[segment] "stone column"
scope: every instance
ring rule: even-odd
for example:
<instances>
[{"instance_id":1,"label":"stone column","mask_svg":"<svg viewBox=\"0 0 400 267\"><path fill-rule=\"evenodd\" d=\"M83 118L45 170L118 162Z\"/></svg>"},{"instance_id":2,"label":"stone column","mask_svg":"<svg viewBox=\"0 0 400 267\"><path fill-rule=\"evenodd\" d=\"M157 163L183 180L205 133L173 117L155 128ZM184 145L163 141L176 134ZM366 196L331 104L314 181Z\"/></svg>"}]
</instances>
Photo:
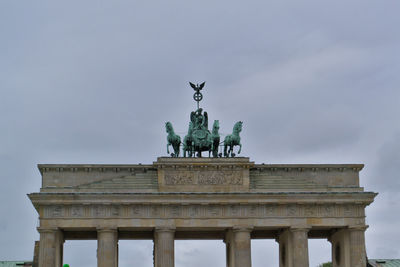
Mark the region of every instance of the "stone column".
<instances>
[{"instance_id":1,"label":"stone column","mask_svg":"<svg viewBox=\"0 0 400 267\"><path fill-rule=\"evenodd\" d=\"M347 229L341 229L336 231L332 234L328 240L331 242L332 248L331 247L332 255L332 266L335 267L350 267L350 243L348 231Z\"/></svg>"},{"instance_id":2,"label":"stone column","mask_svg":"<svg viewBox=\"0 0 400 267\"><path fill-rule=\"evenodd\" d=\"M353 267L362 267L366 266L366 259L365 238L364 233L368 226L352 226L347 230L349 231L350 247L350 254L351 262L350 266Z\"/></svg>"},{"instance_id":3,"label":"stone column","mask_svg":"<svg viewBox=\"0 0 400 267\"><path fill-rule=\"evenodd\" d=\"M285 230L281 231L278 238L277 237L277 241L279 244L279 267L287 267L292 265L290 256L291 256L290 238L290 234L289 230Z\"/></svg>"},{"instance_id":4,"label":"stone column","mask_svg":"<svg viewBox=\"0 0 400 267\"><path fill-rule=\"evenodd\" d=\"M284 230L281 232L278 238L279 246L279 267L309 267L308 242L308 234L309 228L303 227L305 228L292 227L292 228Z\"/></svg>"},{"instance_id":5,"label":"stone column","mask_svg":"<svg viewBox=\"0 0 400 267\"><path fill-rule=\"evenodd\" d=\"M97 239L98 243L97 254L97 267L118 267L118 233L116 228L102 228L97 230Z\"/></svg>"},{"instance_id":6,"label":"stone column","mask_svg":"<svg viewBox=\"0 0 400 267\"><path fill-rule=\"evenodd\" d=\"M32 267L38 267L39 265L39 255L40 245L40 241L35 241L34 252L33 262Z\"/></svg>"},{"instance_id":7,"label":"stone column","mask_svg":"<svg viewBox=\"0 0 400 267\"><path fill-rule=\"evenodd\" d=\"M234 266L231 267L251 267L251 234L252 228L250 227L234 227L232 233L233 231L233 240L234 246L233 250L234 256Z\"/></svg>"},{"instance_id":8,"label":"stone column","mask_svg":"<svg viewBox=\"0 0 400 267\"><path fill-rule=\"evenodd\" d=\"M232 229L229 229L225 234L224 243L225 241L226 247L226 266L229 267L234 267L234 257L235 245L233 241L233 233Z\"/></svg>"},{"instance_id":9,"label":"stone column","mask_svg":"<svg viewBox=\"0 0 400 267\"><path fill-rule=\"evenodd\" d=\"M308 267L309 265L308 243L308 234L309 228L291 228L290 230L292 234L292 242L293 260L294 266L299 267Z\"/></svg>"},{"instance_id":10,"label":"stone column","mask_svg":"<svg viewBox=\"0 0 400 267\"><path fill-rule=\"evenodd\" d=\"M63 246L64 241L62 232L57 228L37 228L40 234L39 261L39 267L50 267L52 266L61 267L63 262L62 256Z\"/></svg>"},{"instance_id":11,"label":"stone column","mask_svg":"<svg viewBox=\"0 0 400 267\"><path fill-rule=\"evenodd\" d=\"M174 267L174 244L175 228L156 228L154 234L154 267Z\"/></svg>"}]
</instances>

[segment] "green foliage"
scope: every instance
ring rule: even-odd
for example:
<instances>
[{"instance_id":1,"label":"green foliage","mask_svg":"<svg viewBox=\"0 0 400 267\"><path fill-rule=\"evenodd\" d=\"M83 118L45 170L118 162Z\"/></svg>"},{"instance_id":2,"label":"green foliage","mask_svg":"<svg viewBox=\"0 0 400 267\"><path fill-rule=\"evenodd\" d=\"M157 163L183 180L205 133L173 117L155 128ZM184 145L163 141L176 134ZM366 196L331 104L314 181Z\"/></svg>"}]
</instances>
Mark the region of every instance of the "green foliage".
<instances>
[{"instance_id":1,"label":"green foliage","mask_svg":"<svg viewBox=\"0 0 400 267\"><path fill-rule=\"evenodd\" d=\"M69 264L64 264L63 267L70 267Z\"/></svg>"},{"instance_id":2,"label":"green foliage","mask_svg":"<svg viewBox=\"0 0 400 267\"><path fill-rule=\"evenodd\" d=\"M326 262L328 263L323 263L317 266L320 267L332 267L332 263L330 262Z\"/></svg>"}]
</instances>

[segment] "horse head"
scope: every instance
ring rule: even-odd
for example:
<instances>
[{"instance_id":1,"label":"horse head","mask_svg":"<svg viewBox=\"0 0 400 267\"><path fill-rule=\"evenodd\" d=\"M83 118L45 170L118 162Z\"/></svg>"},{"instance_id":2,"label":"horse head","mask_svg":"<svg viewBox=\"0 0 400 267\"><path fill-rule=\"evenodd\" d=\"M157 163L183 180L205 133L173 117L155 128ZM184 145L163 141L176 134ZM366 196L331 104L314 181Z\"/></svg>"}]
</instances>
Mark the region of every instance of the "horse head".
<instances>
[{"instance_id":1,"label":"horse head","mask_svg":"<svg viewBox=\"0 0 400 267\"><path fill-rule=\"evenodd\" d=\"M241 121L238 122L234 125L233 132L240 133L242 130L242 126L243 122Z\"/></svg>"},{"instance_id":2,"label":"horse head","mask_svg":"<svg viewBox=\"0 0 400 267\"><path fill-rule=\"evenodd\" d=\"M212 133L213 132L214 133L218 133L219 129L219 120L214 120L213 127Z\"/></svg>"},{"instance_id":3,"label":"horse head","mask_svg":"<svg viewBox=\"0 0 400 267\"><path fill-rule=\"evenodd\" d=\"M165 126L166 128L166 132L169 133L173 132L173 128L171 123L170 122L166 122Z\"/></svg>"}]
</instances>

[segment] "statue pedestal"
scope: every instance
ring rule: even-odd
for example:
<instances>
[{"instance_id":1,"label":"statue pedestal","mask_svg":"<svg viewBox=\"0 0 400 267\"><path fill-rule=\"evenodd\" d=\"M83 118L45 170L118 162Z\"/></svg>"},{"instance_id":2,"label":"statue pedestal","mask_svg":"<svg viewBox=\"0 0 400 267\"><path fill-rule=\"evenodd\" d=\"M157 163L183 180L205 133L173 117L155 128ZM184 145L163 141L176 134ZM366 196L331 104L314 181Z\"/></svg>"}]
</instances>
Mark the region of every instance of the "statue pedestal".
<instances>
[{"instance_id":1,"label":"statue pedestal","mask_svg":"<svg viewBox=\"0 0 400 267\"><path fill-rule=\"evenodd\" d=\"M160 157L154 164L158 170L158 183L160 192L249 192L249 168L255 164L249 161L249 158L242 157L234 158L174 158Z\"/></svg>"}]
</instances>

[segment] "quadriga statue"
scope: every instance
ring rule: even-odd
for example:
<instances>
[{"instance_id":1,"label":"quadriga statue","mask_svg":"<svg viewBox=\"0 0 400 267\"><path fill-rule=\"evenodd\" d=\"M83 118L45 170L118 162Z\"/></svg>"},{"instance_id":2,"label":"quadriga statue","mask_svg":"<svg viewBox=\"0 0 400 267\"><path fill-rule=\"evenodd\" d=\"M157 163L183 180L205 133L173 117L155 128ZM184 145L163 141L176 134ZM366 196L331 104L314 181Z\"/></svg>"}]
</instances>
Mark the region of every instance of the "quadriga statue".
<instances>
[{"instance_id":1,"label":"quadriga statue","mask_svg":"<svg viewBox=\"0 0 400 267\"><path fill-rule=\"evenodd\" d=\"M195 91L193 97L197 104L197 110L191 112L189 126L187 134L184 138L183 142L181 142L181 138L175 133L171 123L167 122L165 126L168 134L167 139L167 153L174 157L179 157L180 151L180 145L183 144L183 156L194 157L192 156L202 157L202 152L207 151L209 152L209 157L213 156L214 157L222 156L222 154L218 154L218 150L220 145L219 120L215 120L213 124L212 132L209 131L208 126L208 114L199 107L199 103L203 98L201 91L206 83L204 82L200 84L196 84L190 83L190 85ZM223 155L226 157L234 157L235 155L233 151L234 146L240 146L238 154L240 154L242 146L240 142L240 133L242 129L242 122L240 121L234 125L232 134L226 136L223 142L224 144L224 151ZM172 145L174 152L169 154L169 145Z\"/></svg>"}]
</instances>

